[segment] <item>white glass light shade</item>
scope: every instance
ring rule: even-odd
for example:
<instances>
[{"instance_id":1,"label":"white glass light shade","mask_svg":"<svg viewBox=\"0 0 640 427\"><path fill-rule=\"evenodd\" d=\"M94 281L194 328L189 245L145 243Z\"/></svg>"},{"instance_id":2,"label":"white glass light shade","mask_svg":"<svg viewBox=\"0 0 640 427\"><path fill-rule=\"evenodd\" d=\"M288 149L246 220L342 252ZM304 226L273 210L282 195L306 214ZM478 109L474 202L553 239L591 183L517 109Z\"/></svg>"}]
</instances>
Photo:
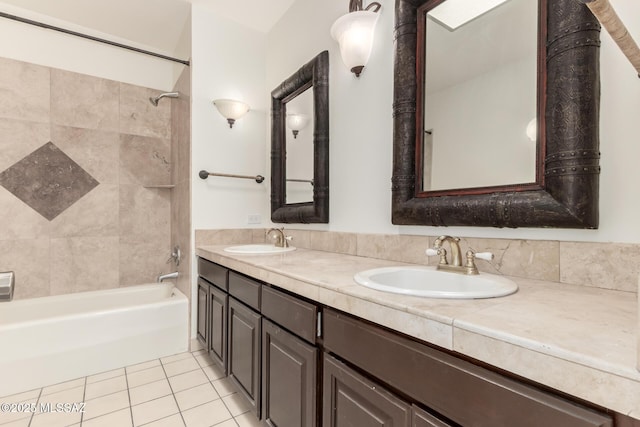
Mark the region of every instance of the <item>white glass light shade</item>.
<instances>
[{"instance_id":1,"label":"white glass light shade","mask_svg":"<svg viewBox=\"0 0 640 427\"><path fill-rule=\"evenodd\" d=\"M331 29L331 36L339 43L342 60L348 68L358 76L368 61L372 50L375 28L378 18L378 13L364 10L349 13L337 19Z\"/></svg>"},{"instance_id":2,"label":"white glass light shade","mask_svg":"<svg viewBox=\"0 0 640 427\"><path fill-rule=\"evenodd\" d=\"M220 99L212 101L222 116L226 118L230 126L233 127L234 122L245 114L250 110L250 106L247 104L240 101L233 100L227 99Z\"/></svg>"},{"instance_id":3,"label":"white glass light shade","mask_svg":"<svg viewBox=\"0 0 640 427\"><path fill-rule=\"evenodd\" d=\"M294 138L297 138L297 134L308 125L310 119L308 115L302 114L287 114L286 124L293 132Z\"/></svg>"},{"instance_id":4,"label":"white glass light shade","mask_svg":"<svg viewBox=\"0 0 640 427\"><path fill-rule=\"evenodd\" d=\"M534 143L537 139L537 119L533 117L527 125L526 130L526 134L529 139Z\"/></svg>"},{"instance_id":5,"label":"white glass light shade","mask_svg":"<svg viewBox=\"0 0 640 427\"><path fill-rule=\"evenodd\" d=\"M463 25L484 14L507 1L508 0L447 0L428 12L429 16L451 31L455 30Z\"/></svg>"}]
</instances>

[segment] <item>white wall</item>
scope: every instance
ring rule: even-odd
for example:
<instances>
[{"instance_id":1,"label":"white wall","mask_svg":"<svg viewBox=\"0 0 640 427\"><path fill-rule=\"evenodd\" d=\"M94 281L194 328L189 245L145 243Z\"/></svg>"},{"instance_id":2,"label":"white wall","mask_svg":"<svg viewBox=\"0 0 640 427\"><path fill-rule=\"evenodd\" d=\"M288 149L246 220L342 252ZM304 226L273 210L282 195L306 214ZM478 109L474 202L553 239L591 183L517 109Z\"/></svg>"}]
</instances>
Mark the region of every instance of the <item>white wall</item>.
<instances>
[{"instance_id":1,"label":"white wall","mask_svg":"<svg viewBox=\"0 0 640 427\"><path fill-rule=\"evenodd\" d=\"M179 70L174 70L175 63L100 43L10 20L5 18L0 18L0 56L22 61L99 77L170 92L184 66L179 66ZM77 25L4 4L0 3L4 12L56 26L125 44L131 45L131 42L81 27ZM141 48L153 51L155 49L143 46L134 46Z\"/></svg>"},{"instance_id":2,"label":"white wall","mask_svg":"<svg viewBox=\"0 0 640 427\"><path fill-rule=\"evenodd\" d=\"M202 181L198 176L198 171L203 170L219 173L268 176L265 159L268 155L266 125L269 110L266 97L265 74L265 35L218 16L204 5L195 3L192 10L192 177L192 224L195 229L208 228L232 228L247 227L247 215L260 214L264 219L268 218L268 204L264 204L270 190L268 179L259 185L253 180L212 177ZM220 98L238 99L249 104L252 108L245 116L239 119L231 129L211 101Z\"/></svg>"},{"instance_id":3,"label":"white wall","mask_svg":"<svg viewBox=\"0 0 640 427\"><path fill-rule=\"evenodd\" d=\"M602 172L600 182L600 230L522 229L501 229L470 227L439 228L415 226L393 226L390 221L391 199L392 137L393 43L394 0L383 0L373 53L369 64L358 80L341 63L337 44L330 38L329 29L336 18L347 12L348 1L322 2L311 0L298 0L268 35L267 56L267 88L272 88L320 51L330 50L330 147L331 153L330 162L330 224L305 227L341 231L430 235L443 233L474 237L591 241L640 242L640 228L636 225L640 213L640 199L637 188L640 181L640 168L636 167L640 154L638 139L637 119L640 115L640 80L606 32L602 33L601 64L602 91L601 108L601 132ZM614 6L636 40L640 40L640 3L633 0L616 0Z\"/></svg>"}]
</instances>

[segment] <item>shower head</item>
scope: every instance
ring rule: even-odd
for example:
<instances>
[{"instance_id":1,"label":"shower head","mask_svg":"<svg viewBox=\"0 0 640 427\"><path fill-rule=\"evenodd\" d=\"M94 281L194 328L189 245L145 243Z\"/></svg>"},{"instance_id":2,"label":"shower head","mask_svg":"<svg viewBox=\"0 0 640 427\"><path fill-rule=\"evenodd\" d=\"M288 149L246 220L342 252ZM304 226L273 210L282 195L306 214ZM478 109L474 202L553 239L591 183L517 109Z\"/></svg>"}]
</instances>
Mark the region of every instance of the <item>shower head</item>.
<instances>
[{"instance_id":1,"label":"shower head","mask_svg":"<svg viewBox=\"0 0 640 427\"><path fill-rule=\"evenodd\" d=\"M171 92L169 93L162 93L158 96L154 98L155 97L150 97L149 100L153 105L157 107L158 105L159 100L165 97L172 98L176 98L180 97L178 92Z\"/></svg>"}]
</instances>

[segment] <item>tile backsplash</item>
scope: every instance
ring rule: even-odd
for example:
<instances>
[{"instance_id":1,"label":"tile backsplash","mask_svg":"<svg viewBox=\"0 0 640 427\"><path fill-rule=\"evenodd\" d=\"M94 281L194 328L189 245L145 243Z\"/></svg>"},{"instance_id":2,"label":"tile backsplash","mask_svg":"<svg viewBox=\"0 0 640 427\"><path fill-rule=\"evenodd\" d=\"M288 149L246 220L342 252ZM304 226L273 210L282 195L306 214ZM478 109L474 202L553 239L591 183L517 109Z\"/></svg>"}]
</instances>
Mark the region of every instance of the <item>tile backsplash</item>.
<instances>
[{"instance_id":1,"label":"tile backsplash","mask_svg":"<svg viewBox=\"0 0 640 427\"><path fill-rule=\"evenodd\" d=\"M16 274L15 299L28 298L152 282L160 272L167 272L166 260L170 252L171 235L170 216L171 193L168 189L146 188L146 186L170 184L171 178L171 102L161 102L156 109L147 99L160 91L0 57L0 208L0 271L13 270Z\"/></svg>"},{"instance_id":2,"label":"tile backsplash","mask_svg":"<svg viewBox=\"0 0 640 427\"><path fill-rule=\"evenodd\" d=\"M638 279L640 272L640 245L616 243L595 243L483 238L461 238L460 245L464 252L470 247L479 252L489 251L494 254L494 261L477 260L478 269L484 272L540 280L624 291L636 293L638 289ZM292 243L296 247L426 265L435 265L438 261L437 257L428 258L424 251L433 245L436 236L368 234L306 230L286 229L286 234L294 237ZM265 229L234 229L230 230L196 230L196 245L219 244L256 243L265 241Z\"/></svg>"}]
</instances>

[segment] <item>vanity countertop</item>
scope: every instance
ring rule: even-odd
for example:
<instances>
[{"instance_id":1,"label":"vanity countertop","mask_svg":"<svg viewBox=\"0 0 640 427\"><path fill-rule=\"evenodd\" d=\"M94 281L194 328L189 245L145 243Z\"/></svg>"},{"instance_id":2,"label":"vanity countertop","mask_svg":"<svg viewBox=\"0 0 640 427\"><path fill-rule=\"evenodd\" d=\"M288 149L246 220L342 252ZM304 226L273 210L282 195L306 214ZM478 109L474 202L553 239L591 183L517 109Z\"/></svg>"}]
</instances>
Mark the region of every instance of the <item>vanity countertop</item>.
<instances>
[{"instance_id":1,"label":"vanity countertop","mask_svg":"<svg viewBox=\"0 0 640 427\"><path fill-rule=\"evenodd\" d=\"M352 276L361 270L405 264L391 261L304 249L276 255L241 255L224 252L226 245L197 247L197 255L240 272L308 298L450 350L455 351L603 407L640 419L640 373L636 370L637 344L637 304L635 294L624 292L511 277L519 286L519 291L507 297L477 300L432 299L381 292L356 284Z\"/></svg>"}]
</instances>

